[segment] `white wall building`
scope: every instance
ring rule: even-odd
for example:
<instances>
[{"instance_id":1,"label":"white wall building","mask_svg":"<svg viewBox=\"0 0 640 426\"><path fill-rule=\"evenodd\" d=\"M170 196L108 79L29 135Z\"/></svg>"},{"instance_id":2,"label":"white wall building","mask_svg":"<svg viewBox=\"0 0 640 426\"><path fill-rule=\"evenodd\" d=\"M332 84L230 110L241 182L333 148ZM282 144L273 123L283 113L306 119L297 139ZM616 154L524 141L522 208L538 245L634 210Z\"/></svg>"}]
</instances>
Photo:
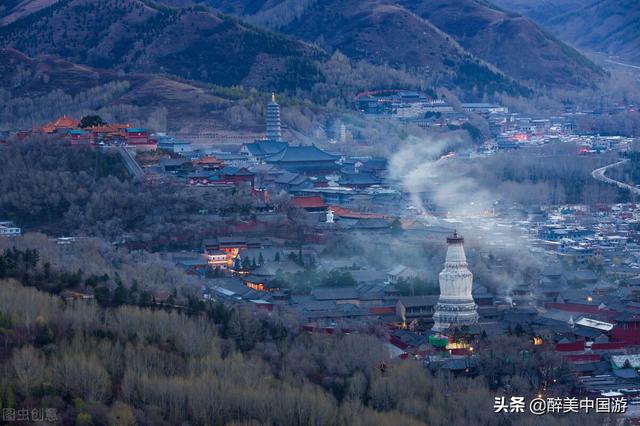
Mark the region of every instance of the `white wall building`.
<instances>
[{"instance_id":1,"label":"white wall building","mask_svg":"<svg viewBox=\"0 0 640 426\"><path fill-rule=\"evenodd\" d=\"M17 227L13 222L9 221L3 221L5 222L0 222L0 236L11 237L17 236L21 235L21 228Z\"/></svg>"}]
</instances>

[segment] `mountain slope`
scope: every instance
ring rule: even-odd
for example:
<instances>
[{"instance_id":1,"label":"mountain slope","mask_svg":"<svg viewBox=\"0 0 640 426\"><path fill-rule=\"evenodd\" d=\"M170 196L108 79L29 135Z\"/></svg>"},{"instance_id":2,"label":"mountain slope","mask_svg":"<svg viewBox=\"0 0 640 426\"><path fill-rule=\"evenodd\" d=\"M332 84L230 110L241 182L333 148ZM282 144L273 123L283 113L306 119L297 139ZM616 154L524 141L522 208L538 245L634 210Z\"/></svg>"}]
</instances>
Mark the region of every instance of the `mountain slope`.
<instances>
[{"instance_id":1,"label":"mountain slope","mask_svg":"<svg viewBox=\"0 0 640 426\"><path fill-rule=\"evenodd\" d=\"M536 19L543 25L548 27L561 38L581 48L618 56L635 63L640 64L640 2L636 0L602 0L583 2L577 8L574 0L562 0L555 3L555 13L551 13L551 7L535 2L524 0L501 0L505 6L512 7Z\"/></svg>"},{"instance_id":2,"label":"mountain slope","mask_svg":"<svg viewBox=\"0 0 640 426\"><path fill-rule=\"evenodd\" d=\"M0 25L5 25L41 10L54 4L57 0L5 0L0 3Z\"/></svg>"},{"instance_id":3,"label":"mountain slope","mask_svg":"<svg viewBox=\"0 0 640 426\"><path fill-rule=\"evenodd\" d=\"M640 64L640 3L636 0L604 0L585 7L550 19L548 25L561 37L580 47L622 57L636 64Z\"/></svg>"},{"instance_id":4,"label":"mountain slope","mask_svg":"<svg viewBox=\"0 0 640 426\"><path fill-rule=\"evenodd\" d=\"M443 69L445 59L457 63L468 54L433 25L403 8L380 1L371 1L365 9L360 6L362 2L355 0L348 0L338 2L329 1L316 3L314 7L309 9L300 17L281 27L282 31L296 35L330 49L339 49L348 56L376 63L387 63L417 67L429 67L433 69ZM407 44L401 43L406 39L412 39L413 43Z\"/></svg>"},{"instance_id":5,"label":"mountain slope","mask_svg":"<svg viewBox=\"0 0 640 426\"><path fill-rule=\"evenodd\" d=\"M254 27L230 16L212 13L202 6L183 8L164 6L140 0L60 0L55 4L0 28L0 46L15 48L30 55L55 54L77 63L127 72L164 73L225 86L241 85L247 87L318 95L319 86L326 97L349 99L359 91L378 86L378 82L391 80L398 76L413 81L411 87L421 87L425 82L473 92L477 98L499 91L516 95L529 93L527 89L471 55L435 26L405 9L382 1L374 2L363 8L361 2L353 0L316 3L319 11L307 15L306 20L296 20L298 13L285 18L301 31L308 26L311 30L304 33L311 41L318 41L314 34L326 35L328 41L317 44L346 50L352 59L378 64L370 69L375 75L334 75L329 55L322 49L300 40L292 26L290 36ZM263 5L273 11L291 3L269 0ZM408 73L389 69L385 64L411 68ZM345 14L339 19L332 19L331 14L341 12ZM183 4L184 0L166 0L175 5ZM413 38L411 43L406 42L407 37ZM398 40L398 34L406 34Z\"/></svg>"},{"instance_id":6,"label":"mountain slope","mask_svg":"<svg viewBox=\"0 0 640 426\"><path fill-rule=\"evenodd\" d=\"M591 84L601 76L602 71L590 61L572 48L559 41L523 16L506 12L488 3L478 0L431 0L427 1L399 0L397 1L424 18L428 19L438 27L452 36L469 51L495 65L508 75L521 80L535 82L553 86L575 86L580 87Z\"/></svg>"},{"instance_id":7,"label":"mountain slope","mask_svg":"<svg viewBox=\"0 0 640 426\"><path fill-rule=\"evenodd\" d=\"M545 26L549 19L564 14L568 12L577 10L592 2L593 0L503 0L493 0L493 3L504 9L520 13L530 18L541 25Z\"/></svg>"},{"instance_id":8,"label":"mountain slope","mask_svg":"<svg viewBox=\"0 0 640 426\"><path fill-rule=\"evenodd\" d=\"M226 86L241 85L279 90L293 85L304 88L310 86L319 78L313 62L326 56L324 52L300 41L247 25L232 17L213 14L201 8L176 9L136 0L61 0L54 5L0 28L0 47L11 47L31 55L46 53L59 55L73 62L104 68L114 68L125 71L154 72L165 72L191 79L196 79Z\"/></svg>"},{"instance_id":9,"label":"mountain slope","mask_svg":"<svg viewBox=\"0 0 640 426\"><path fill-rule=\"evenodd\" d=\"M495 66L508 76L522 81L553 86L590 86L601 77L602 71L582 55L553 37L525 17L508 13L481 0L382 0L365 2L332 0L262 0L258 1L240 0L209 0L209 4L227 12L241 14L254 23L273 27L318 43L361 55L366 52L369 57L376 57L379 61L410 66L422 65L427 61L432 67L438 58L436 54L428 61L433 51L448 43L448 49L456 50L454 40L469 53ZM386 15L386 19L375 19L382 14Z\"/></svg>"},{"instance_id":10,"label":"mountain slope","mask_svg":"<svg viewBox=\"0 0 640 426\"><path fill-rule=\"evenodd\" d=\"M290 19L286 24L282 21L279 30L313 42L330 51L337 49L353 58L379 64L384 64L411 69L435 83L445 84L449 80L467 92L476 87L480 92L509 91L522 93L521 88L497 70L467 52L450 37L428 21L397 5L391 4L384 0L372 1L366 3L356 0L344 0L334 1L328 0L308 5L304 12ZM271 15L264 13L261 18L266 18Z\"/></svg>"},{"instance_id":11,"label":"mountain slope","mask_svg":"<svg viewBox=\"0 0 640 426\"><path fill-rule=\"evenodd\" d=\"M5 95L5 102L0 102L0 121L7 123L18 123L24 128L66 113L76 115L86 109L96 110L101 108L122 109L127 116L123 119L133 120L138 108L144 109L139 114L142 118L160 108L166 109L170 127L179 127L188 122L205 119L214 122L224 122L223 111L236 104L238 99L226 98L222 95L217 95L210 89L160 76L136 73L124 75L118 72L81 66L53 56L42 56L34 59L12 49L0 49L0 100Z\"/></svg>"}]
</instances>

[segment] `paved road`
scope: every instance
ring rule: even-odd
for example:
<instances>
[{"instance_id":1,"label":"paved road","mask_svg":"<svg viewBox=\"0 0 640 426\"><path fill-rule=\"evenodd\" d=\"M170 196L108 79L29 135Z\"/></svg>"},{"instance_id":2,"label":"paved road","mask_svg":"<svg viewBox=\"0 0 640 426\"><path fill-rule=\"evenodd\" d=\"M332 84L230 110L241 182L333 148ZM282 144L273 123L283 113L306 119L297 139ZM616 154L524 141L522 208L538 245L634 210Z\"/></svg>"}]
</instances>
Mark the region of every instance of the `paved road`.
<instances>
[{"instance_id":1,"label":"paved road","mask_svg":"<svg viewBox=\"0 0 640 426\"><path fill-rule=\"evenodd\" d=\"M624 63L607 59L605 62L613 63L613 64L626 67L635 69L640 70L640 66L629 64Z\"/></svg>"},{"instance_id":2,"label":"paved road","mask_svg":"<svg viewBox=\"0 0 640 426\"><path fill-rule=\"evenodd\" d=\"M117 148L119 153L123 159L128 170L134 177L143 178L144 176L144 171L140 166L135 160L129 151L124 147L121 146Z\"/></svg>"},{"instance_id":3,"label":"paved road","mask_svg":"<svg viewBox=\"0 0 640 426\"><path fill-rule=\"evenodd\" d=\"M632 193L640 195L640 189L636 187L610 178L606 176L605 172L611 168L616 167L625 163L629 161L627 158L622 160L597 169L592 172L592 177L597 180L610 184L616 185L620 188L627 189Z\"/></svg>"}]
</instances>

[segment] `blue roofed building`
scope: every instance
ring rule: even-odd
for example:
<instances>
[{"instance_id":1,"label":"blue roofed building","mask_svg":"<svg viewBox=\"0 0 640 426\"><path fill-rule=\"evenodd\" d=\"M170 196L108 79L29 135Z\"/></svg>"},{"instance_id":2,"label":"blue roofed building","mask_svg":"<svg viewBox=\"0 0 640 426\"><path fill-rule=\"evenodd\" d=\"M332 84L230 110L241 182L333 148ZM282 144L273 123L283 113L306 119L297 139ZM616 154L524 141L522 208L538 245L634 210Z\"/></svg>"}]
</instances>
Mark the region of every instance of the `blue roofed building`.
<instances>
[{"instance_id":1,"label":"blue roofed building","mask_svg":"<svg viewBox=\"0 0 640 426\"><path fill-rule=\"evenodd\" d=\"M284 150L288 145L286 142L274 140L257 140L255 142L243 145L240 152L245 155L251 160L255 162L258 162L269 156L276 154Z\"/></svg>"},{"instance_id":2,"label":"blue roofed building","mask_svg":"<svg viewBox=\"0 0 640 426\"><path fill-rule=\"evenodd\" d=\"M336 163L337 157L318 148L314 145L308 146L291 146L287 145L283 150L275 154L265 157L264 161L268 164L274 165L282 169L292 172L306 174L321 174L334 172L339 169L339 165Z\"/></svg>"},{"instance_id":3,"label":"blue roofed building","mask_svg":"<svg viewBox=\"0 0 640 426\"><path fill-rule=\"evenodd\" d=\"M157 148L169 151L175 153L184 153L192 151L192 146L190 141L186 140L179 140L172 137L165 136L158 138L157 143Z\"/></svg>"},{"instance_id":4,"label":"blue roofed building","mask_svg":"<svg viewBox=\"0 0 640 426\"><path fill-rule=\"evenodd\" d=\"M376 185L380 185L382 182L382 180L370 173L365 172L355 173L347 173L343 172L341 177L338 183L342 186L354 188L365 188Z\"/></svg>"}]
</instances>

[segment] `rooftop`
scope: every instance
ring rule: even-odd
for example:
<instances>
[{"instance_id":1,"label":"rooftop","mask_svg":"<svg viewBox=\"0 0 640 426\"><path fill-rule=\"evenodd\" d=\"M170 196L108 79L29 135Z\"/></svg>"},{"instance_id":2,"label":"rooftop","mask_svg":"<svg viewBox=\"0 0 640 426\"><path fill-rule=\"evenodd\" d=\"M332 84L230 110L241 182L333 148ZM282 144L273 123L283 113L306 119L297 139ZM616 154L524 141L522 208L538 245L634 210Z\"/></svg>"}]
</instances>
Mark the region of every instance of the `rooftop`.
<instances>
[{"instance_id":1,"label":"rooftop","mask_svg":"<svg viewBox=\"0 0 640 426\"><path fill-rule=\"evenodd\" d=\"M293 198L293 203L296 207L303 208L326 208L326 205L322 197L318 196L298 196Z\"/></svg>"},{"instance_id":2,"label":"rooftop","mask_svg":"<svg viewBox=\"0 0 640 426\"><path fill-rule=\"evenodd\" d=\"M266 158L265 162L280 163L307 161L335 161L336 157L326 152L321 150L315 146L287 146L283 150Z\"/></svg>"}]
</instances>

